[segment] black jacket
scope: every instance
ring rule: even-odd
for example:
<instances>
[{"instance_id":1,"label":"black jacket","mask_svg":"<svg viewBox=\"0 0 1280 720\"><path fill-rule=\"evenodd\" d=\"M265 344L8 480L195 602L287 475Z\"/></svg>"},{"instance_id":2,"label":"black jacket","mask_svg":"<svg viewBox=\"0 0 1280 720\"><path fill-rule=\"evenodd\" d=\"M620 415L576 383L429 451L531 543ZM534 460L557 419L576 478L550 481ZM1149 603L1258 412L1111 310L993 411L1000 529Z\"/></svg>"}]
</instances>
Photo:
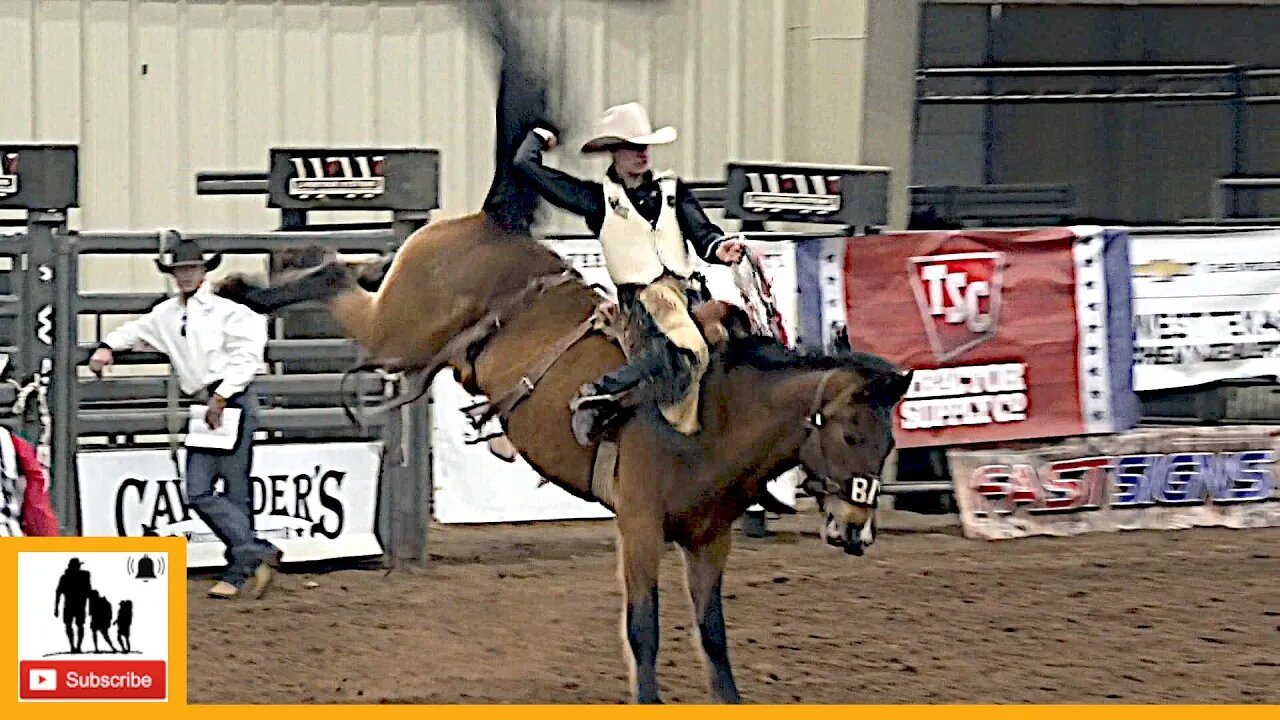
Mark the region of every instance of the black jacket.
<instances>
[{"instance_id":1,"label":"black jacket","mask_svg":"<svg viewBox=\"0 0 1280 720\"><path fill-rule=\"evenodd\" d=\"M602 183L581 179L542 164L543 139L537 133L529 132L519 148L513 162L514 168L535 187L544 198L558 207L583 217L592 234L598 236L607 212ZM676 194L678 223L684 237L692 243L698 254L705 262L723 264L714 254L716 249L725 238L723 231L708 218L698 201L683 183L677 180ZM639 213L652 224L656 224L661 210L661 188L651 171L639 186L625 188L628 197ZM608 171L610 177L616 181L618 177L612 167Z\"/></svg>"}]
</instances>

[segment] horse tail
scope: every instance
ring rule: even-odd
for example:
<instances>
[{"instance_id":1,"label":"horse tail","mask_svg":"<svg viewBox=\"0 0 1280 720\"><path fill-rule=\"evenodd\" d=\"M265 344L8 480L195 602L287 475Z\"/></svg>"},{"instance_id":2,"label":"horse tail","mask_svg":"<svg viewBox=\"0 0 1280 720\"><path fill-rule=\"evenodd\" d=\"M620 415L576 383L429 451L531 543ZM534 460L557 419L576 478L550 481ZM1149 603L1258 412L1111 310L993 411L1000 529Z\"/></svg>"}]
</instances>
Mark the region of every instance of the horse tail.
<instances>
[{"instance_id":1,"label":"horse tail","mask_svg":"<svg viewBox=\"0 0 1280 720\"><path fill-rule=\"evenodd\" d=\"M545 52L551 46L538 30L517 24L513 3L503 0L483 0L465 3L476 23L487 31L501 58L500 77L496 107L495 164L493 179L482 209L494 222L508 231L527 232L534 220L539 198L535 189L515 172L512 161L517 150L529 131L536 127L547 128L558 134L562 127L554 120L550 97L553 77L559 70Z\"/></svg>"}]
</instances>

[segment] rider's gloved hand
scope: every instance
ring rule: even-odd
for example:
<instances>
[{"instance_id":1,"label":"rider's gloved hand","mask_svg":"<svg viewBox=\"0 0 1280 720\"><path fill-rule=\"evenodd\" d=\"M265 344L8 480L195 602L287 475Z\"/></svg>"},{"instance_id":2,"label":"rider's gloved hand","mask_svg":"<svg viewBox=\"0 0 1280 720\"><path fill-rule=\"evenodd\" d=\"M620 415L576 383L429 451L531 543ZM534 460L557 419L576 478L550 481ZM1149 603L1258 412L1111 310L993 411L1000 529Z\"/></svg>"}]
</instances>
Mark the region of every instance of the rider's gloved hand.
<instances>
[{"instance_id":1,"label":"rider's gloved hand","mask_svg":"<svg viewBox=\"0 0 1280 720\"><path fill-rule=\"evenodd\" d=\"M727 239L719 244L716 248L715 255L723 262L730 265L735 264L740 261L746 248L745 244L738 240L729 240Z\"/></svg>"},{"instance_id":2,"label":"rider's gloved hand","mask_svg":"<svg viewBox=\"0 0 1280 720\"><path fill-rule=\"evenodd\" d=\"M548 129L540 127L534 127L532 132L542 138L544 149L550 149L555 148L558 144L558 139L556 135Z\"/></svg>"}]
</instances>

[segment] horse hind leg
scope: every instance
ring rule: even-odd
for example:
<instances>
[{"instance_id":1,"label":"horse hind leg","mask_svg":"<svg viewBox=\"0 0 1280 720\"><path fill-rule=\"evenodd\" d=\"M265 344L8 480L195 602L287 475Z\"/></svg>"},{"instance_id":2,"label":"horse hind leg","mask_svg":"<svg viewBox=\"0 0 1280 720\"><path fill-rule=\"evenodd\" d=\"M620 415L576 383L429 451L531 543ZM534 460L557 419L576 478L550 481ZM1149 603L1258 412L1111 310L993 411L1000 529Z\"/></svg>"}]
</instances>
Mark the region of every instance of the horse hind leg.
<instances>
[{"instance_id":1,"label":"horse hind leg","mask_svg":"<svg viewBox=\"0 0 1280 720\"><path fill-rule=\"evenodd\" d=\"M380 289L389 272L391 265L394 260L395 255L387 255L372 261L350 264L355 275L355 281L361 288L369 292L375 292Z\"/></svg>"},{"instance_id":2,"label":"horse hind leg","mask_svg":"<svg viewBox=\"0 0 1280 720\"><path fill-rule=\"evenodd\" d=\"M361 287L357 276L350 267L340 261L330 261L320 266L296 273L291 273L279 284L269 287L254 285L242 276L232 275L217 288L216 293L240 303L261 314L269 314L290 306L305 302L325 302L332 317L347 337L353 339L368 352L376 354L379 328L376 318L375 296Z\"/></svg>"},{"instance_id":3,"label":"horse hind leg","mask_svg":"<svg viewBox=\"0 0 1280 720\"><path fill-rule=\"evenodd\" d=\"M721 591L723 576L731 544L731 532L724 531L710 542L694 549L685 549L686 580L708 675L711 694L719 703L741 703L728 656L728 645L725 627Z\"/></svg>"},{"instance_id":4,"label":"horse hind leg","mask_svg":"<svg viewBox=\"0 0 1280 720\"><path fill-rule=\"evenodd\" d=\"M315 268L306 270L275 286L264 286L253 283L244 276L239 274L228 276L215 290L216 294L240 303L259 313L268 314L301 302L328 300L343 291L355 287L355 282L346 268L340 262L332 261Z\"/></svg>"}]
</instances>

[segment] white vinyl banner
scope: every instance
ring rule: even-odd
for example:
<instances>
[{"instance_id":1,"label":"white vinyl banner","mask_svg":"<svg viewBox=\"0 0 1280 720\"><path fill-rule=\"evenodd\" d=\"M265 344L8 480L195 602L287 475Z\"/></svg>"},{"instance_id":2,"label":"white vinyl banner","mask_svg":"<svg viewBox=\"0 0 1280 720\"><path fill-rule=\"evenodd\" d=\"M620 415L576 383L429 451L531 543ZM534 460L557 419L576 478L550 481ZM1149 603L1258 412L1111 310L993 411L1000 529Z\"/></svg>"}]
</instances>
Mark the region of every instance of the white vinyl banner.
<instances>
[{"instance_id":1,"label":"white vinyl banner","mask_svg":"<svg viewBox=\"0 0 1280 720\"><path fill-rule=\"evenodd\" d=\"M600 504L579 499L552 484L546 482L520 457L510 464L491 454L486 443L469 445L465 442L473 433L461 409L477 401L458 385L447 371L436 376L432 386L433 407L431 429L434 490L434 517L441 523L476 523L608 518L613 515ZM790 243L747 242L760 258L789 338L796 337L796 277L793 247ZM600 284L611 299L615 291L609 278L596 240L547 240L543 242L569 261L589 283ZM698 269L706 276L709 292L718 299L742 304L729 267L705 264ZM794 506L796 474L790 471L768 485L773 495ZM495 420L485 430L501 430Z\"/></svg>"},{"instance_id":2,"label":"white vinyl banner","mask_svg":"<svg viewBox=\"0 0 1280 720\"><path fill-rule=\"evenodd\" d=\"M1184 387L1227 379L1280 376L1280 230L1207 235L1167 236L1132 235L1130 249L1135 326L1134 389L1138 391Z\"/></svg>"},{"instance_id":3,"label":"white vinyl banner","mask_svg":"<svg viewBox=\"0 0 1280 720\"><path fill-rule=\"evenodd\" d=\"M475 402L447 370L437 375L432 384L431 438L434 482L433 505L435 519L442 523L476 523L605 518L613 517L609 510L598 503L584 501L549 483L539 487L542 478L520 457L510 464L493 455L485 442L469 445L464 440L472 434L468 421L460 409ZM501 429L494 420L486 429Z\"/></svg>"},{"instance_id":4,"label":"white vinyl banner","mask_svg":"<svg viewBox=\"0 0 1280 720\"><path fill-rule=\"evenodd\" d=\"M382 550L375 533L381 458L381 442L339 442L255 446L251 476L256 533L282 550L284 563L381 555ZM225 547L188 504L184 485L166 449L149 450L115 450L80 452L76 460L83 536L184 535L188 540L188 568L220 567L225 564ZM179 467L184 467L186 450L178 450ZM222 480L215 482L215 491L222 491Z\"/></svg>"}]
</instances>

